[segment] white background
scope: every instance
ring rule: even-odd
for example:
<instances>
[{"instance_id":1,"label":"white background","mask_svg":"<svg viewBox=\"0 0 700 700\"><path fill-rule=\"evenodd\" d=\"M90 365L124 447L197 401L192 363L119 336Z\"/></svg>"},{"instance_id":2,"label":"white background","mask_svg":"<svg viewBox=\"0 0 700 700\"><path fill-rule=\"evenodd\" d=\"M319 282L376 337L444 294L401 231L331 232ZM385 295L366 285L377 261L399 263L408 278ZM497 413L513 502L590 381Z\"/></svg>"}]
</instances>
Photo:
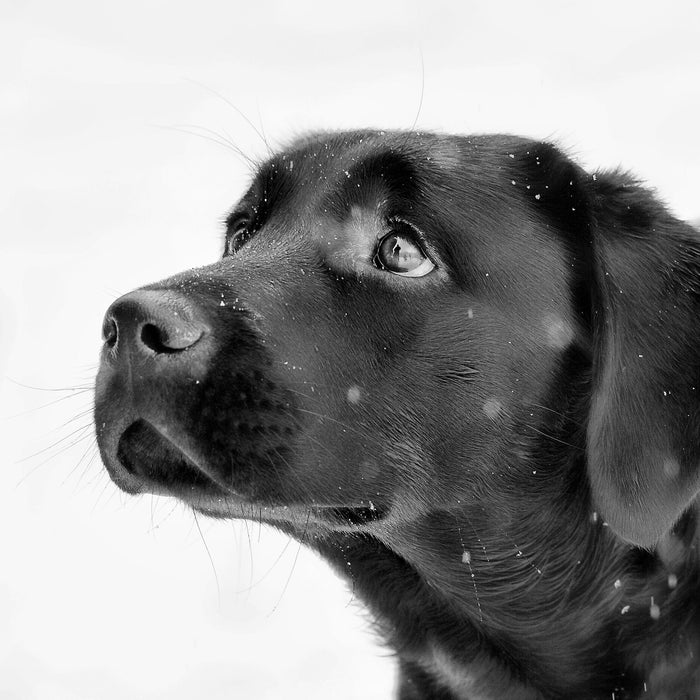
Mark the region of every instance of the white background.
<instances>
[{"instance_id":1,"label":"white background","mask_svg":"<svg viewBox=\"0 0 700 700\"><path fill-rule=\"evenodd\" d=\"M369 127L430 128L459 132L506 131L556 140L588 167L625 165L650 182L680 217L700 217L700 12L698 2L387 2L362 0L341 5L308 2L195 2L0 0L0 573L0 697L4 699L243 698L387 698L394 683L390 654L375 642L359 605L319 560L273 532L250 525L200 521L202 536L190 512L166 499L123 497L101 470L90 426L90 392L100 345L101 316L112 299L136 286L215 259L221 250L221 219L249 178L249 165L231 149L213 142L230 140L249 157L266 153L259 131L275 146L311 128Z\"/></svg>"}]
</instances>

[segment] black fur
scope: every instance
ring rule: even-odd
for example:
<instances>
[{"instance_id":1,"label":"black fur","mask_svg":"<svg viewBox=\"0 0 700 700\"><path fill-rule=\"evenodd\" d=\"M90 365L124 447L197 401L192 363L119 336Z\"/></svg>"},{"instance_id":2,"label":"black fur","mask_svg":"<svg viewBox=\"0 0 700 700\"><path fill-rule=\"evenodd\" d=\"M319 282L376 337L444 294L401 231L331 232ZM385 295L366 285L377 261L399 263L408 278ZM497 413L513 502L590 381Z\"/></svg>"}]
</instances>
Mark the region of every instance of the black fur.
<instances>
[{"instance_id":1,"label":"black fur","mask_svg":"<svg viewBox=\"0 0 700 700\"><path fill-rule=\"evenodd\" d=\"M113 303L106 315L95 414L99 447L112 478L126 491L174 494L207 515L269 521L319 551L364 600L400 661L400 698L669 698L700 698L700 575L697 495L700 487L700 238L694 229L672 217L654 195L622 172L587 174L551 145L508 136L462 137L370 131L309 136L263 164L249 191L229 217L224 259L131 293ZM398 231L421 248L436 266L420 277L396 276L377 253L384 235Z\"/></svg>"}]
</instances>

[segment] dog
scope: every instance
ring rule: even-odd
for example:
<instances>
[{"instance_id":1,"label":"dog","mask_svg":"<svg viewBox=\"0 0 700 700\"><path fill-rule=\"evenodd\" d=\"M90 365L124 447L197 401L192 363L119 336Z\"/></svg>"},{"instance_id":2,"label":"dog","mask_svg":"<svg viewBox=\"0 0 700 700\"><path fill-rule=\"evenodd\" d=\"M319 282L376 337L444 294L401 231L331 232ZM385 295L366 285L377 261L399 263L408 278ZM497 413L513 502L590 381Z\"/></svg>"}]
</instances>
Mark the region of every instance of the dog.
<instances>
[{"instance_id":1,"label":"dog","mask_svg":"<svg viewBox=\"0 0 700 700\"><path fill-rule=\"evenodd\" d=\"M398 698L506 700L621 698L700 698L700 582L698 508L700 462L700 235L692 226L673 217L652 192L621 170L588 174L554 145L511 135L466 136L370 130L305 136L261 165L248 191L227 217L222 259L131 292L115 301L106 312L94 415L100 452L111 478L125 492L167 494L212 517L249 519L272 524L320 553L363 600L398 660Z\"/></svg>"}]
</instances>

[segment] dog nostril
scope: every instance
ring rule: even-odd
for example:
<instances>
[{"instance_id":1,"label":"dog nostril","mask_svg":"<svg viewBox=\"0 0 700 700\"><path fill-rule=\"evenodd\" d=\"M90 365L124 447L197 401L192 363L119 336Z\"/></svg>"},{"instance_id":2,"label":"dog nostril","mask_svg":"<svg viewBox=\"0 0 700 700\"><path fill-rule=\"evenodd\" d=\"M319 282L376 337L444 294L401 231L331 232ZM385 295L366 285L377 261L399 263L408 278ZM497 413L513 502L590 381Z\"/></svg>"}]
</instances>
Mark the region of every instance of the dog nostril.
<instances>
[{"instance_id":1,"label":"dog nostril","mask_svg":"<svg viewBox=\"0 0 700 700\"><path fill-rule=\"evenodd\" d=\"M113 318L109 317L105 317L102 329L102 334L103 342L110 348L114 347L117 341L118 333L117 325Z\"/></svg>"},{"instance_id":2,"label":"dog nostril","mask_svg":"<svg viewBox=\"0 0 700 700\"><path fill-rule=\"evenodd\" d=\"M141 342L145 345L156 352L161 352L166 349L162 341L162 334L159 328L152 324L144 324L141 331Z\"/></svg>"},{"instance_id":3,"label":"dog nostril","mask_svg":"<svg viewBox=\"0 0 700 700\"><path fill-rule=\"evenodd\" d=\"M160 353L169 353L182 351L192 346L200 339L203 334L202 330L193 324L174 325L170 328L163 326L159 326L152 323L146 323L142 326L140 338L143 344L155 352Z\"/></svg>"},{"instance_id":4,"label":"dog nostril","mask_svg":"<svg viewBox=\"0 0 700 700\"><path fill-rule=\"evenodd\" d=\"M120 355L128 359L134 352L139 353L167 355L180 352L192 347L210 330L197 305L186 297L173 290L137 290L117 299L107 311L102 327L102 332L106 348L110 349L111 354Z\"/></svg>"}]
</instances>

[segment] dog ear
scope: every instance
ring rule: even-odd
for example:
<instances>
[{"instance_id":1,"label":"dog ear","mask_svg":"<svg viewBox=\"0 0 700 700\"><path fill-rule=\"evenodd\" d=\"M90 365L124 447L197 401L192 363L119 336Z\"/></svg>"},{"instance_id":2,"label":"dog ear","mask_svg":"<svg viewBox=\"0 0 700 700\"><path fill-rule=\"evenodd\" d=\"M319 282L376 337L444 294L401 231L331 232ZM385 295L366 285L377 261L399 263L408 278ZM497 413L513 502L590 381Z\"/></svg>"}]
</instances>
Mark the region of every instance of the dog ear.
<instances>
[{"instance_id":1,"label":"dog ear","mask_svg":"<svg viewBox=\"0 0 700 700\"><path fill-rule=\"evenodd\" d=\"M593 255L591 261L594 275L592 309L594 340L593 392L587 434L588 469L594 505L608 524L620 537L643 547L651 547L669 530L700 492L700 235L694 228L672 217L650 192L620 173L608 173L588 179L588 214Z\"/></svg>"}]
</instances>

